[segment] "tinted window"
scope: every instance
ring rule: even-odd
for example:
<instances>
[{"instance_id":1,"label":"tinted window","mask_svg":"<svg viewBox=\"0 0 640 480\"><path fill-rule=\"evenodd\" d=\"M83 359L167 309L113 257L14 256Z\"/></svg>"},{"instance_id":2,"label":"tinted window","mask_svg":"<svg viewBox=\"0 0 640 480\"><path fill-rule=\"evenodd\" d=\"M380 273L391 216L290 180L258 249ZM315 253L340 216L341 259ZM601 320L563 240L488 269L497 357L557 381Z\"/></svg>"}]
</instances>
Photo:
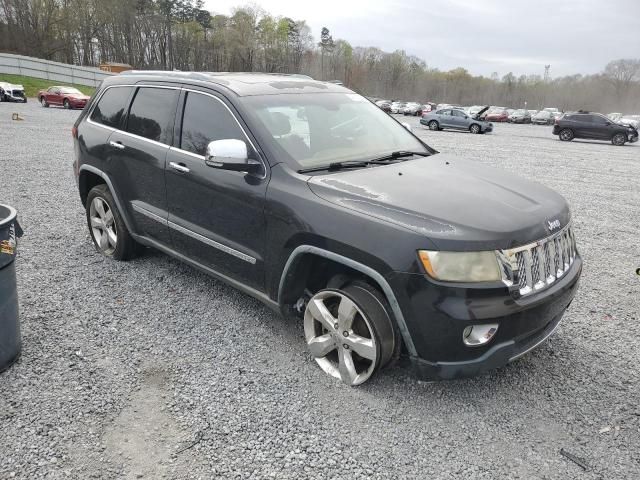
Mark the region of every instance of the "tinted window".
<instances>
[{"instance_id":1,"label":"tinted window","mask_svg":"<svg viewBox=\"0 0 640 480\"><path fill-rule=\"evenodd\" d=\"M103 94L91 115L91 120L98 123L111 127L118 128L120 124L123 115L127 106L127 101L131 92L131 87L115 87L109 89Z\"/></svg>"},{"instance_id":2,"label":"tinted window","mask_svg":"<svg viewBox=\"0 0 640 480\"><path fill-rule=\"evenodd\" d=\"M237 139L246 141L245 137L234 118L221 102L207 95L188 92L185 103L182 126L181 141L181 149L204 156L208 143L215 140L228 139Z\"/></svg>"},{"instance_id":3,"label":"tinted window","mask_svg":"<svg viewBox=\"0 0 640 480\"><path fill-rule=\"evenodd\" d=\"M152 88L140 88L135 97L132 104L127 121L127 131L145 138L167 144L171 144L171 139L173 135L173 126L177 100L180 91L174 89Z\"/></svg>"},{"instance_id":4,"label":"tinted window","mask_svg":"<svg viewBox=\"0 0 640 480\"><path fill-rule=\"evenodd\" d=\"M577 121L585 123L591 123L592 121L592 115L577 115L572 118L575 121Z\"/></svg>"},{"instance_id":5,"label":"tinted window","mask_svg":"<svg viewBox=\"0 0 640 480\"><path fill-rule=\"evenodd\" d=\"M609 121L607 118L597 115L593 115L592 118L592 123L600 125L604 125L610 122Z\"/></svg>"}]
</instances>

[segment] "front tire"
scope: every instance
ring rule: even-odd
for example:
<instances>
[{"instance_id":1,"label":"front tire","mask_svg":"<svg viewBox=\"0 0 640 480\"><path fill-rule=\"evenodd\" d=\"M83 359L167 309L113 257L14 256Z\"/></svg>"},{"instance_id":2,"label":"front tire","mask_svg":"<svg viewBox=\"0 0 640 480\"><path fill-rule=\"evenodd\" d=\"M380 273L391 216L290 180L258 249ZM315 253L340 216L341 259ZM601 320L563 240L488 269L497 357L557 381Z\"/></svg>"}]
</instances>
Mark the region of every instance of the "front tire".
<instances>
[{"instance_id":1,"label":"front tire","mask_svg":"<svg viewBox=\"0 0 640 480\"><path fill-rule=\"evenodd\" d=\"M435 131L439 130L439 125L437 121L433 120L428 123L429 130Z\"/></svg>"},{"instance_id":2,"label":"front tire","mask_svg":"<svg viewBox=\"0 0 640 480\"><path fill-rule=\"evenodd\" d=\"M89 229L95 248L99 253L116 260L125 261L135 257L136 253L136 242L131 236L116 206L113 196L105 184L101 184L91 189L87 197L86 206L86 216Z\"/></svg>"},{"instance_id":3,"label":"front tire","mask_svg":"<svg viewBox=\"0 0 640 480\"><path fill-rule=\"evenodd\" d=\"M611 141L613 145L618 146L622 146L625 144L627 139L625 135L621 133L617 133L612 137Z\"/></svg>"},{"instance_id":4,"label":"front tire","mask_svg":"<svg viewBox=\"0 0 640 480\"><path fill-rule=\"evenodd\" d=\"M362 281L354 281L343 287L323 289L315 294L307 305L304 317L305 340L313 357L324 372L350 386L360 385L370 379L374 374L393 360L399 350L399 338L396 333L383 296L371 286Z\"/></svg>"},{"instance_id":5,"label":"front tire","mask_svg":"<svg viewBox=\"0 0 640 480\"><path fill-rule=\"evenodd\" d=\"M46 101L45 97L41 97L40 100L41 105L45 108L47 108L49 107L49 103Z\"/></svg>"},{"instance_id":6,"label":"front tire","mask_svg":"<svg viewBox=\"0 0 640 480\"><path fill-rule=\"evenodd\" d=\"M573 130L566 128L559 132L559 139L562 141L569 141L573 140L574 136Z\"/></svg>"},{"instance_id":7,"label":"front tire","mask_svg":"<svg viewBox=\"0 0 640 480\"><path fill-rule=\"evenodd\" d=\"M477 124L473 124L469 127L469 131L473 134L477 134L481 133L481 129L479 125Z\"/></svg>"}]
</instances>

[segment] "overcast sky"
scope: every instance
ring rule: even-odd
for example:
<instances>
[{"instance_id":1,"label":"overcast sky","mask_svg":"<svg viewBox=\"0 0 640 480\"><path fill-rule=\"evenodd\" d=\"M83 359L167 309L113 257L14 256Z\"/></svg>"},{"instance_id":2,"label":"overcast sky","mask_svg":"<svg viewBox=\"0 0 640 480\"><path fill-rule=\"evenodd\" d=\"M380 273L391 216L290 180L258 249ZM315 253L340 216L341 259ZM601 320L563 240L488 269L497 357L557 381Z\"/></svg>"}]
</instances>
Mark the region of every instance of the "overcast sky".
<instances>
[{"instance_id":1,"label":"overcast sky","mask_svg":"<svg viewBox=\"0 0 640 480\"><path fill-rule=\"evenodd\" d=\"M306 20L317 43L322 26L328 26L334 39L341 38L350 42L352 46L377 46L386 51L402 49L425 60L429 66L445 70L461 66L476 74L490 75L494 71L501 76L511 71L516 74L544 74L544 65L551 64L551 76L600 72L611 59L640 57L640 0L296 0L257 0L252 3L277 16L288 16L296 20ZM248 4L242 0L205 0L206 8L217 13L230 14L232 8Z\"/></svg>"}]
</instances>

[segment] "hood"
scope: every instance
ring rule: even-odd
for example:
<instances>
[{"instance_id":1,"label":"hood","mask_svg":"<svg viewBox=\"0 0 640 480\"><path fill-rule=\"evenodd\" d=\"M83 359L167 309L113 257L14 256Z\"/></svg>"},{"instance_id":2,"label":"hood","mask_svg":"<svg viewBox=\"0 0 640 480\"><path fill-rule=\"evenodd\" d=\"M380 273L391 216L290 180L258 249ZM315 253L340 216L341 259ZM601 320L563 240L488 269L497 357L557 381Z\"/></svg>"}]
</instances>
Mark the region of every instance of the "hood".
<instances>
[{"instance_id":1,"label":"hood","mask_svg":"<svg viewBox=\"0 0 640 480\"><path fill-rule=\"evenodd\" d=\"M487 167L470 160L464 160L449 154L438 154L433 156L384 166L342 171L332 174L311 177L308 181L309 188L317 195L327 201L345 208L392 223L427 237L441 250L489 250L519 246L550 236L549 223L558 219L562 228L570 221L569 207L563 197L551 189L500 170Z\"/></svg>"},{"instance_id":2,"label":"hood","mask_svg":"<svg viewBox=\"0 0 640 480\"><path fill-rule=\"evenodd\" d=\"M488 106L484 107L476 113L473 117L475 119L479 119L481 115L487 111L487 110L491 107Z\"/></svg>"},{"instance_id":3,"label":"hood","mask_svg":"<svg viewBox=\"0 0 640 480\"><path fill-rule=\"evenodd\" d=\"M12 84L5 82L0 82L0 88L2 88L6 91L17 90L23 91L24 89L23 85L16 84Z\"/></svg>"}]
</instances>

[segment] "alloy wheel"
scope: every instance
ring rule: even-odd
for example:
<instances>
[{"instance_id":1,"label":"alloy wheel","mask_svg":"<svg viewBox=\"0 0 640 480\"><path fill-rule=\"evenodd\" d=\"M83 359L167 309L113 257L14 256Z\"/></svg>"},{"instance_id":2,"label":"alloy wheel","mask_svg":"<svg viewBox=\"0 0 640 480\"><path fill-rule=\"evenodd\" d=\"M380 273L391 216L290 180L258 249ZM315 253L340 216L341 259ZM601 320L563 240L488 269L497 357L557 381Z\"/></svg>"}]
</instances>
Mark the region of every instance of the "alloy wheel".
<instances>
[{"instance_id":1,"label":"alloy wheel","mask_svg":"<svg viewBox=\"0 0 640 480\"><path fill-rule=\"evenodd\" d=\"M612 142L614 145L619 146L624 145L626 139L624 135L619 133L619 134L614 135Z\"/></svg>"},{"instance_id":2,"label":"alloy wheel","mask_svg":"<svg viewBox=\"0 0 640 480\"><path fill-rule=\"evenodd\" d=\"M565 129L560 132L560 139L564 141L568 141L572 140L573 136L573 132L572 134L571 130Z\"/></svg>"},{"instance_id":3,"label":"alloy wheel","mask_svg":"<svg viewBox=\"0 0 640 480\"><path fill-rule=\"evenodd\" d=\"M436 121L430 121L428 125L430 130L432 130L434 131L438 129L438 125Z\"/></svg>"},{"instance_id":4,"label":"alloy wheel","mask_svg":"<svg viewBox=\"0 0 640 480\"><path fill-rule=\"evenodd\" d=\"M480 127L479 126L474 124L470 128L471 133L475 134L479 133L480 129Z\"/></svg>"},{"instance_id":5,"label":"alloy wheel","mask_svg":"<svg viewBox=\"0 0 640 480\"><path fill-rule=\"evenodd\" d=\"M347 385L358 385L363 383L375 372L378 361L378 348L370 322L355 302L341 292L334 290L322 290L312 297L307 306L304 317L305 338L310 351L318 364L324 372L335 378L340 379Z\"/></svg>"},{"instance_id":6,"label":"alloy wheel","mask_svg":"<svg viewBox=\"0 0 640 480\"><path fill-rule=\"evenodd\" d=\"M117 229L112 210L104 199L100 197L95 197L91 203L89 215L92 234L96 243L101 251L106 255L112 255L117 246Z\"/></svg>"}]
</instances>

